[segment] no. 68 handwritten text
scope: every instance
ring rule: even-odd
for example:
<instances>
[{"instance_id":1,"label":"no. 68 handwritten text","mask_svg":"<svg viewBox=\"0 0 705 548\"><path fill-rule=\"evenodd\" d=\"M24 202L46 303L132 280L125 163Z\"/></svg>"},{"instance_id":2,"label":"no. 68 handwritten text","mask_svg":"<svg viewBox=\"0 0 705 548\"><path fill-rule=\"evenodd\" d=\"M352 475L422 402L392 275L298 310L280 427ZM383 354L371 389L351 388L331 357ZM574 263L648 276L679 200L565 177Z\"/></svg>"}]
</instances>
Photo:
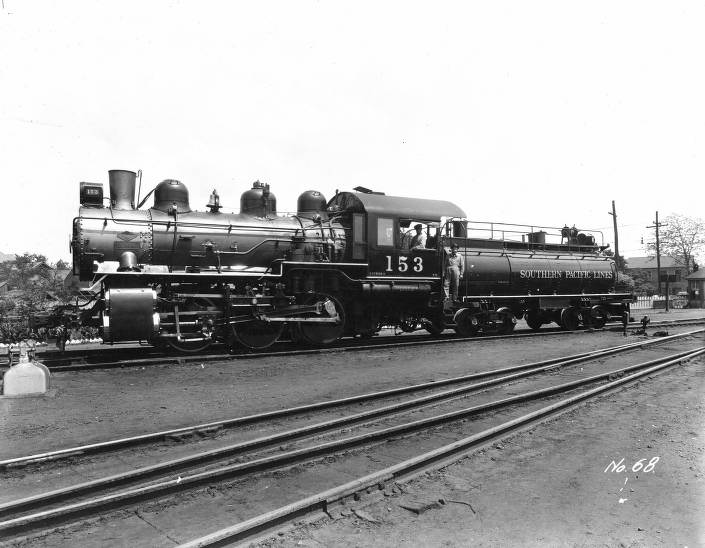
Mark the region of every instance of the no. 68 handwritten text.
<instances>
[{"instance_id":1,"label":"no. 68 handwritten text","mask_svg":"<svg viewBox=\"0 0 705 548\"><path fill-rule=\"evenodd\" d=\"M645 473L653 472L656 465L661 458L657 456L650 459L646 465L643 465L647 458L640 459L631 466L631 471L636 473L641 471ZM620 473L625 471L628 465L623 464L625 460L623 457L619 462L611 461L604 471L606 473L615 472Z\"/></svg>"}]
</instances>

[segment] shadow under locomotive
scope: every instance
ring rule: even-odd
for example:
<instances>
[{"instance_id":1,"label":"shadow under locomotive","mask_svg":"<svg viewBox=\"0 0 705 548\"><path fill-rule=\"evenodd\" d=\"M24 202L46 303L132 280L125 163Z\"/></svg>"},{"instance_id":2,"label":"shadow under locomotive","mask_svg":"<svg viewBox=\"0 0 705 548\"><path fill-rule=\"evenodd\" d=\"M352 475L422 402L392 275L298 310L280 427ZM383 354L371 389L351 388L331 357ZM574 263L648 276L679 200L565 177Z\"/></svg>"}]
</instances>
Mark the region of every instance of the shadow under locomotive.
<instances>
[{"instance_id":1,"label":"shadow under locomotive","mask_svg":"<svg viewBox=\"0 0 705 548\"><path fill-rule=\"evenodd\" d=\"M92 282L90 303L84 305L81 320L100 327L104 342L145 341L158 346L167 345L183 351L201 351L217 341L257 349L266 348L281 337L323 347L344 336L372 337L384 326L397 326L408 332L422 327L435 334L451 326L462 335L511 332L518 318L524 317L533 330L553 321L568 330L583 325L600 327L612 316L628 315L632 294L614 292L617 268L595 239L602 234L565 227L557 229L469 221L459 207L447 201L388 196L359 187L353 192L338 192L329 202L318 191L307 191L299 196L296 215L279 215L270 186L257 182L241 196L240 214L224 213L214 190L204 212L191 210L187 186L176 180L163 180L139 204L135 201L136 173L117 169L109 172L110 205L105 208L102 184L80 183L80 214L74 219L72 245L75 275ZM446 297L450 245L458 244L465 271L458 281L457 300ZM153 207L140 208L153 193Z\"/></svg>"}]
</instances>

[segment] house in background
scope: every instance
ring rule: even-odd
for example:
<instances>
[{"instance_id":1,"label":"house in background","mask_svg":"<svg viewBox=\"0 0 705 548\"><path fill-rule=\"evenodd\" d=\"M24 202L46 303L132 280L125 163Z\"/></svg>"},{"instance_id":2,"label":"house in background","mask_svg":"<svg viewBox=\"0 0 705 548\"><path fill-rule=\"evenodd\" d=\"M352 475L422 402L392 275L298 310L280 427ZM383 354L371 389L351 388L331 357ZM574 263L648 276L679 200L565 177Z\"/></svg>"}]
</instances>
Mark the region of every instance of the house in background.
<instances>
[{"instance_id":1,"label":"house in background","mask_svg":"<svg viewBox=\"0 0 705 548\"><path fill-rule=\"evenodd\" d=\"M625 273L633 277L637 276L643 279L656 295L658 291L657 262L655 257L630 257L625 259L626 264L625 269ZM686 291L688 287L687 270L685 266L677 262L671 257L665 255L660 257L661 276L667 275L672 276L675 281L669 282L669 293L673 295ZM661 292L665 294L666 288L665 282L661 282Z\"/></svg>"},{"instance_id":2,"label":"house in background","mask_svg":"<svg viewBox=\"0 0 705 548\"><path fill-rule=\"evenodd\" d=\"M686 277L688 284L688 303L690 308L705 308L705 269L701 269L692 273Z\"/></svg>"}]
</instances>

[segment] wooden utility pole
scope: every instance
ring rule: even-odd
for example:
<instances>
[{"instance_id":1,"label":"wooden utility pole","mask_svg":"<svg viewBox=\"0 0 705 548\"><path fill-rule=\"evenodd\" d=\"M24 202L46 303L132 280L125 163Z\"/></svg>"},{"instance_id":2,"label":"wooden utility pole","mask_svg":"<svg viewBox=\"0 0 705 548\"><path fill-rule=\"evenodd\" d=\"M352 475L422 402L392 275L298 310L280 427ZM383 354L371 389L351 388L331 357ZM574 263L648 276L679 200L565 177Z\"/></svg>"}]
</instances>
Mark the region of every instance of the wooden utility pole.
<instances>
[{"instance_id":1,"label":"wooden utility pole","mask_svg":"<svg viewBox=\"0 0 705 548\"><path fill-rule=\"evenodd\" d=\"M617 266L618 270L621 270L621 262L619 254L618 230L617 225L617 217L615 205L615 201L612 199L612 212L607 213L613 216L614 237L615 249L615 259Z\"/></svg>"},{"instance_id":2,"label":"wooden utility pole","mask_svg":"<svg viewBox=\"0 0 705 548\"><path fill-rule=\"evenodd\" d=\"M656 219L653 225L648 226L645 228L655 228L656 236L656 250L657 268L658 290L658 294L661 295L661 279L660 256L659 229L660 226L662 226L658 219L658 211L656 211Z\"/></svg>"}]
</instances>

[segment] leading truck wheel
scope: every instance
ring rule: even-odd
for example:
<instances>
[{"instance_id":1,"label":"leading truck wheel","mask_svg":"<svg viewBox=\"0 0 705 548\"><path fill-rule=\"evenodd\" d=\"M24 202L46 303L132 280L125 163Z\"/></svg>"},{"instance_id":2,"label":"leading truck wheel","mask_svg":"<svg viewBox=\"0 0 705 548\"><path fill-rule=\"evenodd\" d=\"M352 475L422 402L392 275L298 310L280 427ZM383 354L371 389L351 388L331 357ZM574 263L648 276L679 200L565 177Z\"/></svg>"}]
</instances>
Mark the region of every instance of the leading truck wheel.
<instances>
[{"instance_id":1,"label":"leading truck wheel","mask_svg":"<svg viewBox=\"0 0 705 548\"><path fill-rule=\"evenodd\" d=\"M337 318L336 322L304 323L298 323L297 334L304 341L315 346L326 346L331 344L337 340L344 334L345 328L345 315L344 308L338 300L331 296L323 294L315 294L308 297L305 304L320 304L320 314L312 317L312 319L324 319Z\"/></svg>"},{"instance_id":2,"label":"leading truck wheel","mask_svg":"<svg viewBox=\"0 0 705 548\"><path fill-rule=\"evenodd\" d=\"M574 307L568 307L563 309L562 310L560 316L560 325L563 330L570 331L576 330L578 328L581 318L579 310Z\"/></svg>"}]
</instances>

